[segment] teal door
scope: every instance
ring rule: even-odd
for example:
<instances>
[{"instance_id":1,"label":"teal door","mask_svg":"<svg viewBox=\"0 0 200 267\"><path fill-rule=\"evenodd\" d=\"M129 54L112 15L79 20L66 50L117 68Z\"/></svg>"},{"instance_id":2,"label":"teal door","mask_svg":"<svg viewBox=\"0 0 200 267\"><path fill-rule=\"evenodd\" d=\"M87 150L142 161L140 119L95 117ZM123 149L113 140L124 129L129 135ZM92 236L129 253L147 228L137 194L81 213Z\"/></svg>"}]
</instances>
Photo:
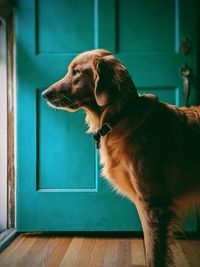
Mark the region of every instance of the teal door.
<instances>
[{"instance_id":1,"label":"teal door","mask_svg":"<svg viewBox=\"0 0 200 267\"><path fill-rule=\"evenodd\" d=\"M115 194L112 189L99 174L98 154L91 136L85 134L86 128L84 121L84 114L80 112L73 114L49 108L42 99L41 92L65 74L68 64L77 53L96 48L105 48L116 54L128 68L140 92L151 92L159 95L161 99L178 105L183 104L182 81L178 70L187 62L191 68L194 76L196 72L195 31L195 23L196 1L158 0L149 1L125 0L78 0L74 1L68 0L18 0L16 12L17 94L17 231L114 231L141 230L139 219L134 205L127 200ZM186 56L180 51L180 44L183 38L187 38L192 47ZM194 102L196 98L194 83L191 88L190 100ZM183 19L187 16L187 24Z\"/></svg>"}]
</instances>

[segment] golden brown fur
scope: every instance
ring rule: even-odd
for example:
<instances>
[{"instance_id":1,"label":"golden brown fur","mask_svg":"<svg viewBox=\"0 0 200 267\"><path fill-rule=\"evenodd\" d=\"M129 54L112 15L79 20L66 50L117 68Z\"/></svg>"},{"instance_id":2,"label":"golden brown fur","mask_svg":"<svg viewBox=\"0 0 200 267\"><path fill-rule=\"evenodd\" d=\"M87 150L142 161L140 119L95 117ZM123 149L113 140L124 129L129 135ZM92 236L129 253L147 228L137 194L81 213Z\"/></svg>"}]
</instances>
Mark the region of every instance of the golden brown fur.
<instances>
[{"instance_id":1,"label":"golden brown fur","mask_svg":"<svg viewBox=\"0 0 200 267\"><path fill-rule=\"evenodd\" d=\"M79 109L84 109L86 113L86 121L89 127L88 132L96 132L105 122L109 122L117 114L122 114L110 133L102 137L100 143L100 156L103 167L103 174L119 193L127 196L136 205L141 221L145 239L147 267L162 267L174 265L169 244L172 237L173 224L178 224L180 220L181 210L193 201L199 206L200 184L200 107L180 108L161 102L154 95L138 95L133 82L126 68L109 52L105 50L94 50L80 54L74 59L70 65L66 76L46 90L43 95L47 99L48 103L54 107L71 111L75 111Z\"/></svg>"}]
</instances>

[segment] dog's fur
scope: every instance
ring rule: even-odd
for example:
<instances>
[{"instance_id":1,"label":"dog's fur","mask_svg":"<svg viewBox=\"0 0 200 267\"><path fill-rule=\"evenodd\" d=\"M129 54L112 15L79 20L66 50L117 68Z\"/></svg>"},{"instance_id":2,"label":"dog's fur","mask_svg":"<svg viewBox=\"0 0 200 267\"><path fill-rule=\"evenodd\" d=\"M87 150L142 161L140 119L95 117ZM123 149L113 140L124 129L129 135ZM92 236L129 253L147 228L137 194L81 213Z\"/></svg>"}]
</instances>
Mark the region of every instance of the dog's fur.
<instances>
[{"instance_id":1,"label":"dog's fur","mask_svg":"<svg viewBox=\"0 0 200 267\"><path fill-rule=\"evenodd\" d=\"M200 197L200 107L180 108L159 101L157 97L152 95L145 95L139 96L132 80L126 68L108 51L99 49L86 52L77 56L69 66L67 75L61 80L49 87L43 94L50 105L57 108L72 111L82 109L86 110L86 121L89 127L88 132L96 132L103 124L119 114L120 118L109 134L101 138L100 145L100 156L103 167L103 174L119 193L127 196L136 205L141 221L145 239L147 267L163 267L173 265L169 242L172 238L173 225L178 225L180 221L181 210L193 202L199 205Z\"/></svg>"}]
</instances>

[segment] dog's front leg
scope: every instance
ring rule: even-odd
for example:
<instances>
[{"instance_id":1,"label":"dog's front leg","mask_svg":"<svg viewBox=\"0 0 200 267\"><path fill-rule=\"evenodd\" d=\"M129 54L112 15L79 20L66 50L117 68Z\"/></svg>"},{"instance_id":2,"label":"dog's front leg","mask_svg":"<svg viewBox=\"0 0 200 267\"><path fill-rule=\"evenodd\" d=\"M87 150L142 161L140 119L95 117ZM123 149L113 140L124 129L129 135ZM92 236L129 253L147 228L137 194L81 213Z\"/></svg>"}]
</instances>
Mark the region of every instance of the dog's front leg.
<instances>
[{"instance_id":1,"label":"dog's front leg","mask_svg":"<svg viewBox=\"0 0 200 267\"><path fill-rule=\"evenodd\" d=\"M169 245L171 237L171 233L169 229L170 227L170 223L173 218L173 214L168 207L159 206L155 207L151 206L151 208L147 203L141 202L137 203L137 207L141 221L144 234L147 267L165 267L174 266Z\"/></svg>"}]
</instances>

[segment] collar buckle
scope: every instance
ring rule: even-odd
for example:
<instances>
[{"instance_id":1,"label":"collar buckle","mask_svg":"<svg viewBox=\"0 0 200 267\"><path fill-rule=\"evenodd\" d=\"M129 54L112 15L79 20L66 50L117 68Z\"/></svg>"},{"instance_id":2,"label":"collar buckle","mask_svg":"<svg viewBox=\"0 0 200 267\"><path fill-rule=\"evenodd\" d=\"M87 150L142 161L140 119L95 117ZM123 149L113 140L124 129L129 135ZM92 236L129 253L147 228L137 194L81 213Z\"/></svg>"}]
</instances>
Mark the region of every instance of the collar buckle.
<instances>
[{"instance_id":1,"label":"collar buckle","mask_svg":"<svg viewBox=\"0 0 200 267\"><path fill-rule=\"evenodd\" d=\"M108 123L103 123L103 124L100 130L97 131L99 132L101 136L105 136L106 135L110 132L111 132L112 128L111 127Z\"/></svg>"},{"instance_id":2,"label":"collar buckle","mask_svg":"<svg viewBox=\"0 0 200 267\"><path fill-rule=\"evenodd\" d=\"M108 123L103 123L102 127L96 132L97 133L93 135L93 137L96 143L97 148L99 149L100 145L100 143L101 137L106 135L111 132L112 128Z\"/></svg>"}]
</instances>

